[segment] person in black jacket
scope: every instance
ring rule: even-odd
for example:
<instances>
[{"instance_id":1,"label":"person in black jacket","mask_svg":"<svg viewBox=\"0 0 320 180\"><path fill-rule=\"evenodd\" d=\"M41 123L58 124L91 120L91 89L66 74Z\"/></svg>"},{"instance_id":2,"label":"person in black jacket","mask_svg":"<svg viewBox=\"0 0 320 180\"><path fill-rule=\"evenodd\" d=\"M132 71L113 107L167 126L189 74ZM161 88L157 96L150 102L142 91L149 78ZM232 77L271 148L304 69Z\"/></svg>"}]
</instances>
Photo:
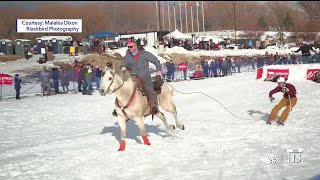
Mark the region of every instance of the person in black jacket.
<instances>
[{"instance_id":1,"label":"person in black jacket","mask_svg":"<svg viewBox=\"0 0 320 180\"><path fill-rule=\"evenodd\" d=\"M16 97L17 101L19 99L21 99L20 96L21 83L21 79L17 73L14 78L14 81L16 93Z\"/></svg>"},{"instance_id":2,"label":"person in black jacket","mask_svg":"<svg viewBox=\"0 0 320 180\"><path fill-rule=\"evenodd\" d=\"M25 45L24 50L24 54L27 61L29 59L28 52L29 52L28 49L28 45Z\"/></svg>"},{"instance_id":3,"label":"person in black jacket","mask_svg":"<svg viewBox=\"0 0 320 180\"><path fill-rule=\"evenodd\" d=\"M303 42L302 46L297 50L293 52L298 53L300 50L302 53L302 59L303 63L310 63L311 59L311 56L310 51L314 51L315 53L315 51L312 47L308 45L304 42Z\"/></svg>"},{"instance_id":4,"label":"person in black jacket","mask_svg":"<svg viewBox=\"0 0 320 180\"><path fill-rule=\"evenodd\" d=\"M52 80L53 78L55 92L58 94L60 93L59 90L59 85L60 73L58 67L57 68L56 66L52 68Z\"/></svg>"}]
</instances>

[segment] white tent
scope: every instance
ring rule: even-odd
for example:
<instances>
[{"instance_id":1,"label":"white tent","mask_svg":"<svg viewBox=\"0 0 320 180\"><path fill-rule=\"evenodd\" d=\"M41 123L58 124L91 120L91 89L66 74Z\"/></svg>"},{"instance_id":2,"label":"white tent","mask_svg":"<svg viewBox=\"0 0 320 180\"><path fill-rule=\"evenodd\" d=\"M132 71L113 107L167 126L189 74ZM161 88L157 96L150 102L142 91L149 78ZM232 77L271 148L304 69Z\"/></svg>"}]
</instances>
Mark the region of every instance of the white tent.
<instances>
[{"instance_id":1,"label":"white tent","mask_svg":"<svg viewBox=\"0 0 320 180\"><path fill-rule=\"evenodd\" d=\"M164 36L165 37L179 39L190 39L192 38L191 35L187 35L182 33L178 30L176 28L176 30Z\"/></svg>"}]
</instances>

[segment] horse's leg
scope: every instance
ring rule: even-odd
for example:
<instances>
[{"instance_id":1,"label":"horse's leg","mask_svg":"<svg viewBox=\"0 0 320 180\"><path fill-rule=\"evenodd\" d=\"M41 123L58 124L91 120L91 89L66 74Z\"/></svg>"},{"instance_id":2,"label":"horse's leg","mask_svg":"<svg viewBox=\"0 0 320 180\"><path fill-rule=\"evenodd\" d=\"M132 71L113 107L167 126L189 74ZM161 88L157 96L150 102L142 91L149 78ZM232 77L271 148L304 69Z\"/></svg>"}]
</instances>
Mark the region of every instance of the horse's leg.
<instances>
[{"instance_id":1,"label":"horse's leg","mask_svg":"<svg viewBox=\"0 0 320 180\"><path fill-rule=\"evenodd\" d=\"M162 103L160 104L163 109L167 111L172 113L173 114L175 119L176 125L178 128L183 130L185 129L184 125L180 123L178 119L177 112L176 108L171 99L169 103L162 104Z\"/></svg>"},{"instance_id":2,"label":"horse's leg","mask_svg":"<svg viewBox=\"0 0 320 180\"><path fill-rule=\"evenodd\" d=\"M165 126L167 131L170 130L174 130L175 128L175 126L173 125L169 125L166 120L166 119L163 113L159 111L155 116L162 120Z\"/></svg>"},{"instance_id":3,"label":"horse's leg","mask_svg":"<svg viewBox=\"0 0 320 180\"><path fill-rule=\"evenodd\" d=\"M122 117L123 116L118 116L118 123L120 127L121 133L121 139L120 146L118 150L119 151L123 151L125 150L126 142L125 144L126 132L126 118Z\"/></svg>"},{"instance_id":4,"label":"horse's leg","mask_svg":"<svg viewBox=\"0 0 320 180\"><path fill-rule=\"evenodd\" d=\"M176 125L179 129L184 130L185 129L184 125L180 123L178 119L176 107L173 105L173 109L174 109L172 113L173 113L175 119Z\"/></svg>"},{"instance_id":5,"label":"horse's leg","mask_svg":"<svg viewBox=\"0 0 320 180\"><path fill-rule=\"evenodd\" d=\"M144 122L142 117L139 117L135 118L135 120L139 128L141 136L142 136L143 140L145 145L151 145L148 138L147 137L145 130Z\"/></svg>"}]
</instances>

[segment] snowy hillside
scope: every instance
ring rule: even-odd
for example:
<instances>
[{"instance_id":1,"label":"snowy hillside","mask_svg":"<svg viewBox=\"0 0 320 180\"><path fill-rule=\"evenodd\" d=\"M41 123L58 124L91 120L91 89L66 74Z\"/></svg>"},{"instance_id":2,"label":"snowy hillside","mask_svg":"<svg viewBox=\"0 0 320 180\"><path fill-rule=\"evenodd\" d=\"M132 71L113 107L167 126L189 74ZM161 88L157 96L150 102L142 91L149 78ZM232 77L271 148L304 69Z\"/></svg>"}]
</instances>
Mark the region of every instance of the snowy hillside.
<instances>
[{"instance_id":1,"label":"snowy hillside","mask_svg":"<svg viewBox=\"0 0 320 180\"><path fill-rule=\"evenodd\" d=\"M103 179L153 179L157 180L170 179L266 179L292 179L297 180L314 178L320 175L320 137L319 112L320 96L319 85L311 82L300 82L294 83L298 91L298 103L289 116L285 126L266 125L264 121L274 105L280 101L282 94L275 94L276 102L271 103L268 98L268 92L275 87L276 83L256 81L254 72L249 72L221 78L214 78L197 81L186 81L170 83L173 87L183 92L201 91L218 100L237 116L244 119L235 118L216 102L200 94L191 94L187 95L174 92L174 101L177 107L179 118L186 127L185 131L175 130L172 136L166 136L164 126L160 120L156 118L152 121L150 116L144 122L152 146L143 145L137 126L130 120L127 124L127 147L125 152L118 152L120 134L116 119L111 115L114 105L114 95L101 97L96 91L92 96L84 96L80 94L70 94L45 97L28 97L18 101L14 99L1 99L0 104L0 179L55 179L59 180L82 179L90 180ZM287 150L292 148L303 148L302 163L289 163ZM174 122L173 117L165 112L170 124Z\"/></svg>"},{"instance_id":2,"label":"snowy hillside","mask_svg":"<svg viewBox=\"0 0 320 180\"><path fill-rule=\"evenodd\" d=\"M202 32L186 33L184 34L190 35L194 34L197 37L207 37L209 36L213 38L229 38L234 39L235 31L233 30L221 30L219 31L210 31ZM279 38L279 32L275 31L265 31L263 32L259 32L263 34L262 35L260 38L261 40L265 40L271 38L271 39L275 39ZM256 31L236 31L237 38L238 37L244 35L247 33L252 32L258 32ZM283 32L284 38L285 39L293 35L293 32ZM320 36L320 34L318 31L318 36ZM301 31L300 33L302 33Z\"/></svg>"},{"instance_id":3,"label":"snowy hillside","mask_svg":"<svg viewBox=\"0 0 320 180\"><path fill-rule=\"evenodd\" d=\"M179 54L189 54L195 56L213 56L218 57L218 56L222 57L231 56L248 56L265 55L266 52L274 54L277 52L281 55L292 53L291 54L301 55L301 51L300 53L294 53L293 51L297 50L298 48L295 47L290 49L248 49L236 50L224 49L216 51L199 50L189 51L188 51L182 47L175 47L171 48L166 48L165 54L170 54L174 53ZM314 52L311 53L314 54Z\"/></svg>"}]
</instances>

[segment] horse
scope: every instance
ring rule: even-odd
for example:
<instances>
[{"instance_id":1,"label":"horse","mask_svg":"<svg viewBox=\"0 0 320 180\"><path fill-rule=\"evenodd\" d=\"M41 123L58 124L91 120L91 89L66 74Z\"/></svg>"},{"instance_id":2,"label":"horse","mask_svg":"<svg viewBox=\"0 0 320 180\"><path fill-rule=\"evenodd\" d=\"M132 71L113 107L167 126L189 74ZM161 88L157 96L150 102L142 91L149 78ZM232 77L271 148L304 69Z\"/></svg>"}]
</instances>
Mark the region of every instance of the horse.
<instances>
[{"instance_id":1,"label":"horse","mask_svg":"<svg viewBox=\"0 0 320 180\"><path fill-rule=\"evenodd\" d=\"M143 95L143 92L139 91L136 81L134 81L134 77L130 75L128 71L122 72L119 67L112 69L105 67L103 75L101 79L101 85L99 91L100 95L103 96L114 93L116 94L115 109L118 115L117 116L118 123L120 127L121 133L121 137L120 146L118 151L124 151L126 146L125 140L126 136L126 121L130 119L134 121L138 125L143 141L145 145L151 145L145 131L144 118L151 115L151 107L148 100L146 96ZM174 117L176 125L179 129L184 130L184 125L179 122L177 115L177 111L172 99L173 91L169 89L168 84L163 84L161 88L161 92L157 96L159 106L166 111L172 113ZM163 113L159 110L158 114L153 115L162 120L167 132L175 129L175 125L169 125L166 120L166 118Z\"/></svg>"}]
</instances>

